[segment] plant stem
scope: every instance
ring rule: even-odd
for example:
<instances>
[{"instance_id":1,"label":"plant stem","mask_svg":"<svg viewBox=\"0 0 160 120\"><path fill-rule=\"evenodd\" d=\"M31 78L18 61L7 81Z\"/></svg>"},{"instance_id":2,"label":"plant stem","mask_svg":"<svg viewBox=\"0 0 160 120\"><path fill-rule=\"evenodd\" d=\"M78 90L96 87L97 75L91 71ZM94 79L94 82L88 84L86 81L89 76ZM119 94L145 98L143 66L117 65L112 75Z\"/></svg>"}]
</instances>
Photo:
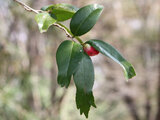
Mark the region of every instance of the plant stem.
<instances>
[{"instance_id":1,"label":"plant stem","mask_svg":"<svg viewBox=\"0 0 160 120\"><path fill-rule=\"evenodd\" d=\"M80 38L76 36L77 37L75 37L82 46L84 45L84 43Z\"/></svg>"},{"instance_id":2,"label":"plant stem","mask_svg":"<svg viewBox=\"0 0 160 120\"><path fill-rule=\"evenodd\" d=\"M64 25L58 22L57 22L53 24L55 26L63 30L64 30L65 34L66 32L67 37L71 38L73 41L74 36L68 28ZM37 14L45 11L40 10L36 10L30 7L24 3L19 1L20 0L12 0L18 3L20 5L24 7L24 9L30 12L33 12ZM75 36L75 40L76 38L78 42L83 46L85 44L83 42L79 37Z\"/></svg>"},{"instance_id":3,"label":"plant stem","mask_svg":"<svg viewBox=\"0 0 160 120\"><path fill-rule=\"evenodd\" d=\"M72 40L74 37L74 36L68 28L62 24L57 22L58 25L62 27L63 27L64 31L65 29L66 34L70 36L71 36ZM84 44L82 40L77 36L75 36L75 40L76 38L78 42L83 46ZM68 33L69 34L67 34L67 33Z\"/></svg>"},{"instance_id":4,"label":"plant stem","mask_svg":"<svg viewBox=\"0 0 160 120\"><path fill-rule=\"evenodd\" d=\"M24 7L24 9L30 12L33 12L37 14L43 11L39 10L36 10L30 7L24 3L18 0L12 0L18 3L20 5Z\"/></svg>"},{"instance_id":5,"label":"plant stem","mask_svg":"<svg viewBox=\"0 0 160 120\"><path fill-rule=\"evenodd\" d=\"M73 39L72 34L68 28L62 24L58 22L54 23L53 25L61 29L66 33L67 37L71 38L72 40L72 37Z\"/></svg>"}]
</instances>

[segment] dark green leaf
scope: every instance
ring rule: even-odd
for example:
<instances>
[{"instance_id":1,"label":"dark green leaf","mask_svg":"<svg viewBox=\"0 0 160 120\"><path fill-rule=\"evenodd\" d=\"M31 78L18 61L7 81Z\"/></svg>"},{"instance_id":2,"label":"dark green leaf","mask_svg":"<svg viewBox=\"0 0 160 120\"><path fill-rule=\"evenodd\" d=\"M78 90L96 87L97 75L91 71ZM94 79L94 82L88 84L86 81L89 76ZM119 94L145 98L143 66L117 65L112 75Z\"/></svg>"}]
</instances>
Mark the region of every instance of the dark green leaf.
<instances>
[{"instance_id":1,"label":"dark green leaf","mask_svg":"<svg viewBox=\"0 0 160 120\"><path fill-rule=\"evenodd\" d=\"M54 5L48 5L43 7L42 6L41 10L46 11L50 10L50 8L51 10Z\"/></svg>"},{"instance_id":2,"label":"dark green leaf","mask_svg":"<svg viewBox=\"0 0 160 120\"><path fill-rule=\"evenodd\" d=\"M82 116L83 112L86 117L87 119L88 117L88 115L91 105L96 108L96 106L94 102L94 97L92 91L87 93L83 93L85 92L82 90L77 89L76 94L76 99L77 109L80 109L80 113Z\"/></svg>"},{"instance_id":3,"label":"dark green leaf","mask_svg":"<svg viewBox=\"0 0 160 120\"><path fill-rule=\"evenodd\" d=\"M136 74L132 65L126 60L125 59L114 47L103 41L97 40L91 40L86 42L88 43L92 46L97 50L103 54L109 57L114 60L114 61L118 63L123 67L125 74L125 76L127 80L135 76Z\"/></svg>"},{"instance_id":4,"label":"dark green leaf","mask_svg":"<svg viewBox=\"0 0 160 120\"><path fill-rule=\"evenodd\" d=\"M40 9L44 11L49 11L50 15L58 21L64 21L70 19L78 9L78 8L74 6L69 4L61 3L62 4L57 4L45 6Z\"/></svg>"},{"instance_id":5,"label":"dark green leaf","mask_svg":"<svg viewBox=\"0 0 160 120\"><path fill-rule=\"evenodd\" d=\"M60 84L63 88L63 86L68 87L69 84L71 79L72 74L77 70L80 60L81 62L82 56L82 46L79 44L72 41L67 40L67 41L62 42L57 51L56 55L56 59L58 67L58 84Z\"/></svg>"},{"instance_id":6,"label":"dark green leaf","mask_svg":"<svg viewBox=\"0 0 160 120\"><path fill-rule=\"evenodd\" d=\"M36 15L35 19L38 24L39 29L41 33L44 32L46 32L50 26L56 22L56 20L52 18L49 14L44 12L45 13L40 13Z\"/></svg>"},{"instance_id":7,"label":"dark green leaf","mask_svg":"<svg viewBox=\"0 0 160 120\"><path fill-rule=\"evenodd\" d=\"M89 56L84 53L78 68L76 72L75 72L73 76L75 84L77 89L76 94L76 100L77 108L80 109L80 114L84 113L86 117L88 117L88 113L90 109L91 106L96 107L95 103L94 102L94 97L92 93L92 89L94 82L94 70L92 62Z\"/></svg>"},{"instance_id":8,"label":"dark green leaf","mask_svg":"<svg viewBox=\"0 0 160 120\"><path fill-rule=\"evenodd\" d=\"M103 6L96 4L91 4L93 5L89 5L84 7L80 9L73 15L70 25L71 32L72 32L74 36L78 36L82 35L86 33L94 26L100 15L103 9Z\"/></svg>"}]
</instances>

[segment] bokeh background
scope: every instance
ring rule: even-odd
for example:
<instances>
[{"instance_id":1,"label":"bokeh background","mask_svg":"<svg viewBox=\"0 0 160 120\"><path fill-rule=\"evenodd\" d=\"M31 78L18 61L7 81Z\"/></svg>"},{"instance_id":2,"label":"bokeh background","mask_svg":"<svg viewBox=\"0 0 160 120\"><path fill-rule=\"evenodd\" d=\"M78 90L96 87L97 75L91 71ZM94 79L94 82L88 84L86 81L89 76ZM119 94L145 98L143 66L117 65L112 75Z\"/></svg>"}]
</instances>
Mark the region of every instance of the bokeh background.
<instances>
[{"instance_id":1,"label":"bokeh background","mask_svg":"<svg viewBox=\"0 0 160 120\"><path fill-rule=\"evenodd\" d=\"M97 108L91 108L88 120L160 120L160 54L160 0L20 0L33 8L38 9L45 5L59 3L70 3L80 7L93 3L97 3L104 6L104 10L99 20L92 30L87 34L81 37L84 41L95 38L108 42L120 51L128 61L132 63L136 71L137 75L127 83L125 80L123 70L117 63L99 54L99 55L92 58L95 68L95 82L93 90L97 107ZM75 99L75 87L73 81L71 83L68 89L62 88L57 84L57 69L55 56L57 47L63 40L68 39L63 31L54 27L49 28L47 33L40 34L38 27L34 19L35 14L24 10L24 8L11 0L0 0L0 120L85 120L84 114L81 116L76 108ZM68 25L69 21L62 24Z\"/></svg>"}]
</instances>

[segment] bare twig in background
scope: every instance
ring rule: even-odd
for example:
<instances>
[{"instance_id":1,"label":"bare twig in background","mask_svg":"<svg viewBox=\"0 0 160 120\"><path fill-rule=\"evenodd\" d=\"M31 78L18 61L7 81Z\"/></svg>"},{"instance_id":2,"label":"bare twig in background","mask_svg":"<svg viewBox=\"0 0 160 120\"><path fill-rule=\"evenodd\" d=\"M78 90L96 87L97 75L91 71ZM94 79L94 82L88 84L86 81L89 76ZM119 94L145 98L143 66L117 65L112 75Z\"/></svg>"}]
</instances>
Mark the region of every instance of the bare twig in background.
<instances>
[{"instance_id":1,"label":"bare twig in background","mask_svg":"<svg viewBox=\"0 0 160 120\"><path fill-rule=\"evenodd\" d=\"M159 59L158 62L159 60L158 66L158 70L159 74L158 78L157 89L158 96L157 99L157 111L155 120L160 120L160 41L158 47L159 52L158 57L159 55ZM160 39L160 35L159 34L158 39ZM160 32L160 28L159 26L159 30Z\"/></svg>"},{"instance_id":2,"label":"bare twig in background","mask_svg":"<svg viewBox=\"0 0 160 120\"><path fill-rule=\"evenodd\" d=\"M123 98L125 103L126 103L132 116L134 119L135 120L140 120L139 114L138 114L136 106L132 97L127 95L126 94Z\"/></svg>"},{"instance_id":3,"label":"bare twig in background","mask_svg":"<svg viewBox=\"0 0 160 120\"><path fill-rule=\"evenodd\" d=\"M145 112L146 116L145 114L146 120L150 120L151 116L151 101L149 96L145 96L147 97L146 100L146 106L145 104L146 114Z\"/></svg>"}]
</instances>

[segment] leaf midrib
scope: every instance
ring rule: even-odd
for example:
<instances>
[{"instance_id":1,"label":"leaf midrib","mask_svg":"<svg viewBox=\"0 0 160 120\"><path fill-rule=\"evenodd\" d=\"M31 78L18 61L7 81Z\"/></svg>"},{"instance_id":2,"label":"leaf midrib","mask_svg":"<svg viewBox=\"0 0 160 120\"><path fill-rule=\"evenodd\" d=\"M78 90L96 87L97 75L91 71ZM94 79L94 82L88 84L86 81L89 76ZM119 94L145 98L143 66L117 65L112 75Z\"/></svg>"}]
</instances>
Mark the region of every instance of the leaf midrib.
<instances>
[{"instance_id":1,"label":"leaf midrib","mask_svg":"<svg viewBox=\"0 0 160 120\"><path fill-rule=\"evenodd\" d=\"M54 8L53 10L58 10L62 12L64 11L65 12L73 13L73 15L76 11L69 10L65 9Z\"/></svg>"},{"instance_id":2,"label":"leaf midrib","mask_svg":"<svg viewBox=\"0 0 160 120\"><path fill-rule=\"evenodd\" d=\"M77 32L83 23L87 20L88 20L89 17L95 12L101 9L102 8L98 8L96 9L87 16L87 18L82 21L79 25L75 33L76 36Z\"/></svg>"},{"instance_id":3,"label":"leaf midrib","mask_svg":"<svg viewBox=\"0 0 160 120\"><path fill-rule=\"evenodd\" d=\"M72 52L73 50L74 42L72 42L71 51L71 53L69 57L69 63L67 67L67 78L69 76L68 73L69 67L71 63Z\"/></svg>"},{"instance_id":4,"label":"leaf midrib","mask_svg":"<svg viewBox=\"0 0 160 120\"><path fill-rule=\"evenodd\" d=\"M126 70L130 67L134 68L133 67L132 64L129 63L118 51L118 50L113 47L112 49L115 49L119 55L117 58L113 56L113 55L108 52L108 50L106 50L102 47L96 44L96 42L95 44L96 40L95 41L94 43L94 40L91 42L90 40L89 43L90 43L97 47L99 50L100 52L101 50L101 53L107 56L119 64L124 70L127 74L128 75L124 77L126 77L128 78L126 79L131 78L135 76L134 74L132 77L129 77L128 73L129 75L130 73L130 71ZM101 41L97 41L98 43L99 42Z\"/></svg>"}]
</instances>

